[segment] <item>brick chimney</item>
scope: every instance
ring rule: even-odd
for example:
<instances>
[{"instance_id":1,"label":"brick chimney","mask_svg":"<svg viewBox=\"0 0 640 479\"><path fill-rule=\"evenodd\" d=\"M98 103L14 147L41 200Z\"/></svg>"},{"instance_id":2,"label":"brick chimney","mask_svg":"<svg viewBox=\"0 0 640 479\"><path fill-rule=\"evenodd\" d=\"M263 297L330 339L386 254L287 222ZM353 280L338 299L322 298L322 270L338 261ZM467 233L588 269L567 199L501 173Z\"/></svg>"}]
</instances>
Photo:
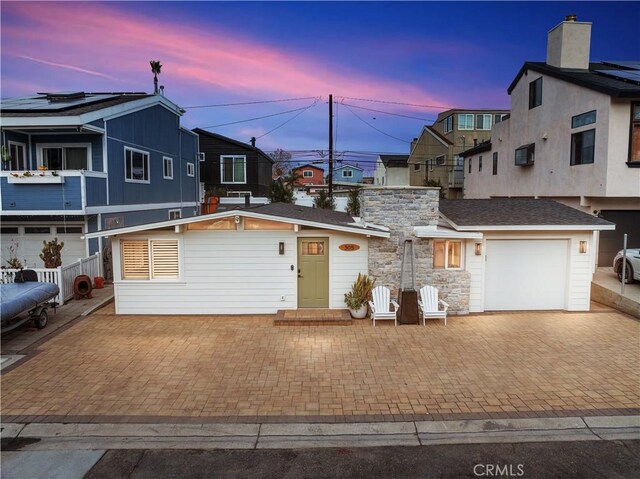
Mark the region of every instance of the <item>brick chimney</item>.
<instances>
[{"instance_id":1,"label":"brick chimney","mask_svg":"<svg viewBox=\"0 0 640 479\"><path fill-rule=\"evenodd\" d=\"M564 21L549 31L548 35L547 52L547 58L546 62L548 65L560 68L577 69L588 69L589 65L591 29L592 24L589 22L577 22L577 15L567 15Z\"/></svg>"}]
</instances>

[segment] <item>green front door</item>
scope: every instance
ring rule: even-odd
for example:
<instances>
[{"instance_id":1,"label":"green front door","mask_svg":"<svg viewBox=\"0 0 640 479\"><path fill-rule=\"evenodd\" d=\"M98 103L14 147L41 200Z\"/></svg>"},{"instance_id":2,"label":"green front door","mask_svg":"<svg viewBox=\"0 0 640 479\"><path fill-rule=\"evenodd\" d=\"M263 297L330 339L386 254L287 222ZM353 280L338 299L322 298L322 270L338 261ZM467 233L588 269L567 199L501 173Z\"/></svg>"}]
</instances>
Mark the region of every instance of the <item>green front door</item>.
<instances>
[{"instance_id":1,"label":"green front door","mask_svg":"<svg viewBox=\"0 0 640 479\"><path fill-rule=\"evenodd\" d=\"M329 271L328 238L298 238L298 307L303 308L329 308Z\"/></svg>"}]
</instances>

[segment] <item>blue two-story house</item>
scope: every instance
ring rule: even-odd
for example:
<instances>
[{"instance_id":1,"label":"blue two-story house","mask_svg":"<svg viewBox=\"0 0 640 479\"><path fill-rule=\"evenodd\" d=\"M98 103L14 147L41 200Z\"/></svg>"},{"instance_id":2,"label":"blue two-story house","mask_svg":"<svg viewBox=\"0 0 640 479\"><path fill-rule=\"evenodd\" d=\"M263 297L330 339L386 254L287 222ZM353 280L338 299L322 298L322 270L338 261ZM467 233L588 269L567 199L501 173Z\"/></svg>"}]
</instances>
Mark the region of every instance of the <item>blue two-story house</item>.
<instances>
[{"instance_id":1,"label":"blue two-story house","mask_svg":"<svg viewBox=\"0 0 640 479\"><path fill-rule=\"evenodd\" d=\"M346 186L353 184L362 184L364 171L363 169L357 166L348 164L345 164L340 166L334 167L333 172L333 183L339 185L343 184Z\"/></svg>"},{"instance_id":2,"label":"blue two-story house","mask_svg":"<svg viewBox=\"0 0 640 479\"><path fill-rule=\"evenodd\" d=\"M2 170L0 174L2 266L11 257L16 257L32 267L43 267L39 256L43 242L56 238L65 242L62 252L63 265L101 250L104 246L100 240L82 240L84 233L125 226L130 226L197 214L199 202L199 156L197 135L180 125L180 118L185 111L162 95L141 93L43 93L28 97L3 99L0 106L2 154Z\"/></svg>"}]
</instances>

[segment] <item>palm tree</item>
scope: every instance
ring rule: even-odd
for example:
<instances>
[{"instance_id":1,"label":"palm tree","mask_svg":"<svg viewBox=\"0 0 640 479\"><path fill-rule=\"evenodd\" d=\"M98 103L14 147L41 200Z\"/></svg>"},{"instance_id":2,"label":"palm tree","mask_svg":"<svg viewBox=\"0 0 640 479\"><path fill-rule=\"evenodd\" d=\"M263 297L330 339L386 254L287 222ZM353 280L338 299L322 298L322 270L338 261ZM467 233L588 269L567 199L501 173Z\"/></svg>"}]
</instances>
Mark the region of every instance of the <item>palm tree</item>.
<instances>
[{"instance_id":1,"label":"palm tree","mask_svg":"<svg viewBox=\"0 0 640 479\"><path fill-rule=\"evenodd\" d=\"M151 60L153 61L150 61L151 70L154 75L154 94L158 94L158 79L157 75L161 73L161 70L162 66L160 62L161 61L157 61Z\"/></svg>"}]
</instances>

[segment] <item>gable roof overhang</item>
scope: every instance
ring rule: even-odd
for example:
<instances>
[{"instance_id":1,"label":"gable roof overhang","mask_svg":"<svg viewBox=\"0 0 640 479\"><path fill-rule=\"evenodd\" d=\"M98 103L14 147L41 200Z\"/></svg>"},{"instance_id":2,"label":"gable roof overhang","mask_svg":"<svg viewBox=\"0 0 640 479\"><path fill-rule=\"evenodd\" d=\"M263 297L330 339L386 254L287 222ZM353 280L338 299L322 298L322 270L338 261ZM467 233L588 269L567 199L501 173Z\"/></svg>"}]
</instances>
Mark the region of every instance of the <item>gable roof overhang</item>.
<instances>
[{"instance_id":1,"label":"gable roof overhang","mask_svg":"<svg viewBox=\"0 0 640 479\"><path fill-rule=\"evenodd\" d=\"M343 165L336 167L334 166L333 170L334 172L338 170L346 168L350 168L362 171L364 171L363 168L358 167L358 166L347 164L348 165Z\"/></svg>"},{"instance_id":2,"label":"gable roof overhang","mask_svg":"<svg viewBox=\"0 0 640 479\"><path fill-rule=\"evenodd\" d=\"M361 235L383 238L389 238L390 236L388 229L380 226L355 222L350 225L340 225L316 221L314 221L262 213L249 210L237 209L223 212L180 219L100 231L86 234L82 237L88 239L106 237L111 237L121 235L130 234L159 229L164 229L174 227L179 233L179 226L200 222L227 218L237 216L247 218L263 219L296 225L305 226Z\"/></svg>"},{"instance_id":3,"label":"gable roof overhang","mask_svg":"<svg viewBox=\"0 0 640 479\"><path fill-rule=\"evenodd\" d=\"M445 146L449 146L453 145L453 142L452 142L447 138L441 134L431 126L425 126L423 131L426 131L439 141Z\"/></svg>"},{"instance_id":4,"label":"gable roof overhang","mask_svg":"<svg viewBox=\"0 0 640 479\"><path fill-rule=\"evenodd\" d=\"M579 69L565 69L554 67L542 62L525 62L507 89L509 96L522 77L528 70L547 75L589 89L603 93L613 97L622 98L640 98L640 86L618 80L602 75L597 74L591 69L596 65L601 65L591 63L589 70Z\"/></svg>"},{"instance_id":5,"label":"gable roof overhang","mask_svg":"<svg viewBox=\"0 0 640 479\"><path fill-rule=\"evenodd\" d=\"M441 225L435 226L418 226L414 227L414 235L419 238L440 239L482 239L483 235L481 232L473 231L474 232L460 231Z\"/></svg>"}]
</instances>

